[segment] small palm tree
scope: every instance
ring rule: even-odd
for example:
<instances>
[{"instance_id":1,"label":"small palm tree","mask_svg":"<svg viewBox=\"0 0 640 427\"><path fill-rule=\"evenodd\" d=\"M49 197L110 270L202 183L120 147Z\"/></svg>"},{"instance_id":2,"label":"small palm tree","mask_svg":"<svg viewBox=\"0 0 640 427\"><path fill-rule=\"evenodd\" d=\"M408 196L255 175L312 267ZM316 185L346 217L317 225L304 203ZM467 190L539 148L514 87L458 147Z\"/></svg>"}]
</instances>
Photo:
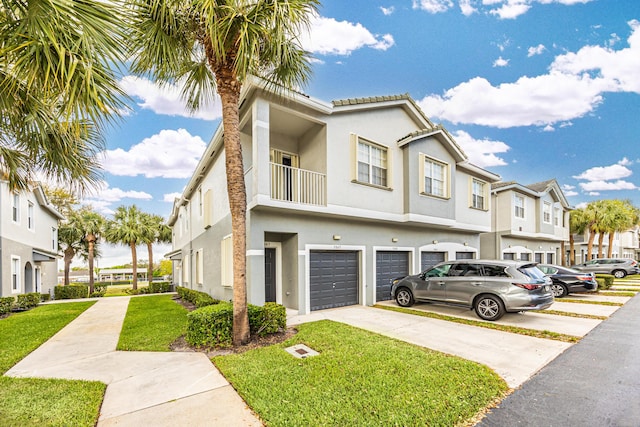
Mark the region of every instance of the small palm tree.
<instances>
[{"instance_id":1,"label":"small palm tree","mask_svg":"<svg viewBox=\"0 0 640 427\"><path fill-rule=\"evenodd\" d=\"M67 214L66 219L60 224L58 232L58 241L60 250L63 252L64 268L64 284L66 287L70 282L69 272L70 274L70 266L73 260L76 255L82 255L86 249L83 240L84 234L80 225L81 223L81 219L77 212L69 211Z\"/></svg>"},{"instance_id":2,"label":"small palm tree","mask_svg":"<svg viewBox=\"0 0 640 427\"><path fill-rule=\"evenodd\" d=\"M194 111L213 99L215 90L219 94L222 107L223 138L226 161L227 188L231 215L233 242L233 343L238 346L249 340L246 281L246 193L240 136L239 107L241 88L251 75L261 77L267 82L287 88L296 88L307 80L310 74L310 65L307 52L302 49L298 37L319 5L319 0L247 0L221 1L187 0L126 0L132 13L132 31L128 38L131 48L133 72L152 76L165 83L180 81L185 83L183 96Z\"/></svg>"},{"instance_id":3,"label":"small palm tree","mask_svg":"<svg viewBox=\"0 0 640 427\"><path fill-rule=\"evenodd\" d=\"M164 218L158 215L148 214L142 214L143 233L142 242L147 245L148 255L148 259L149 261L147 275L149 282L151 282L153 275L153 243L170 243L172 239L172 230L165 222Z\"/></svg>"},{"instance_id":4,"label":"small palm tree","mask_svg":"<svg viewBox=\"0 0 640 427\"><path fill-rule=\"evenodd\" d=\"M85 207L79 212L80 220L80 226L83 233L83 238L87 245L87 256L89 275L89 292L90 294L94 292L94 258L96 254L96 243L104 231L106 223L105 217L94 211L89 207Z\"/></svg>"},{"instance_id":5,"label":"small palm tree","mask_svg":"<svg viewBox=\"0 0 640 427\"><path fill-rule=\"evenodd\" d=\"M116 244L121 244L129 246L131 250L133 274L132 288L137 291L137 255L136 246L141 243L144 235L144 230L141 217L143 213L134 205L127 207L121 206L116 209L113 220L108 221L105 229L104 236L108 242Z\"/></svg>"},{"instance_id":6,"label":"small palm tree","mask_svg":"<svg viewBox=\"0 0 640 427\"><path fill-rule=\"evenodd\" d=\"M570 265L575 265L575 240L574 235L583 235L587 229L588 225L588 219L584 210L585 209L575 209L570 212L570 250L569 261Z\"/></svg>"}]
</instances>

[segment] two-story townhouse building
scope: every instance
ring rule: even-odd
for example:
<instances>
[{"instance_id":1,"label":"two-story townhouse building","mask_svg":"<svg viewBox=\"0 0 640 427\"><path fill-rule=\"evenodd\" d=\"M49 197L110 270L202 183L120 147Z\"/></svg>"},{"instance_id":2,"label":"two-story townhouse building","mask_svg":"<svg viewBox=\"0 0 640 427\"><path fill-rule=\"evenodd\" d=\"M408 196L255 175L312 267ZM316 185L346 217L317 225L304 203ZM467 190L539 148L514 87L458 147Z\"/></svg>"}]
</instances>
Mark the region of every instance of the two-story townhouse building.
<instances>
[{"instance_id":1,"label":"two-story townhouse building","mask_svg":"<svg viewBox=\"0 0 640 427\"><path fill-rule=\"evenodd\" d=\"M524 185L514 182L501 182L492 184L491 194L492 204L492 232L481 234L481 254L482 258L531 260L539 263L566 264L565 258L569 240L569 213L571 209L557 181L554 179L529 185Z\"/></svg>"},{"instance_id":2,"label":"two-story townhouse building","mask_svg":"<svg viewBox=\"0 0 640 427\"><path fill-rule=\"evenodd\" d=\"M611 247L611 257L616 258L640 259L640 238L639 240L640 227L636 226L627 230L620 232L615 232ZM574 235L574 248L575 264L579 264L589 260L588 253L589 232L585 230L585 233L578 235ZM591 259L598 258L600 250L600 234L598 233L594 238L592 250ZM608 257L609 251L609 233L604 233L602 237L602 257Z\"/></svg>"},{"instance_id":3,"label":"two-story townhouse building","mask_svg":"<svg viewBox=\"0 0 640 427\"><path fill-rule=\"evenodd\" d=\"M64 218L48 201L41 187L37 184L30 191L11 191L6 181L0 181L0 296L4 297L33 292L51 293L57 283L58 231L58 221Z\"/></svg>"},{"instance_id":4,"label":"two-story townhouse building","mask_svg":"<svg viewBox=\"0 0 640 427\"><path fill-rule=\"evenodd\" d=\"M370 305L390 298L390 279L417 272L442 260L479 257L480 233L491 231L490 188L500 177L472 164L445 128L432 123L408 95L340 100L327 103L296 92L276 95L253 83L245 85L241 100L241 137L248 204L247 221L247 289L249 302L254 304L275 301L302 313L347 305ZM168 256L174 260L174 281L181 285L206 292L219 299L232 299L231 221L227 193L222 129L218 128L181 197L175 202L169 222L173 229L173 250Z\"/></svg>"}]
</instances>

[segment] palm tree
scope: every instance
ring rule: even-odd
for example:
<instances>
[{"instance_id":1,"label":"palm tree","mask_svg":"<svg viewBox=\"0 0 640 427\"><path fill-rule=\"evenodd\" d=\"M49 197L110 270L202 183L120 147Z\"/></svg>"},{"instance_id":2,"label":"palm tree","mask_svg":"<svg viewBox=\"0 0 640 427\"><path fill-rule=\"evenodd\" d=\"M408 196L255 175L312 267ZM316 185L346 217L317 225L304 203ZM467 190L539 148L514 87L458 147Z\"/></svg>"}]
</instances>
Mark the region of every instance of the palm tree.
<instances>
[{"instance_id":1,"label":"palm tree","mask_svg":"<svg viewBox=\"0 0 640 427\"><path fill-rule=\"evenodd\" d=\"M113 220L107 222L104 234L105 239L110 243L127 245L131 248L133 276L132 288L137 291L137 257L136 246L141 243L144 232L141 220L142 212L134 205L127 207L121 206L116 209Z\"/></svg>"},{"instance_id":2,"label":"palm tree","mask_svg":"<svg viewBox=\"0 0 640 427\"><path fill-rule=\"evenodd\" d=\"M625 231L636 225L640 222L640 213L637 208L635 208L629 200L622 201L620 200L611 200L609 204L608 219L608 223L609 243L607 257L611 258L613 255L613 246L615 233Z\"/></svg>"},{"instance_id":3,"label":"palm tree","mask_svg":"<svg viewBox=\"0 0 640 427\"><path fill-rule=\"evenodd\" d=\"M3 0L0 5L0 114L0 174L14 190L27 188L36 171L60 182L68 182L81 188L96 182L99 168L95 155L103 146L100 134L113 117L117 116L123 105L123 93L118 87L114 65L123 58L124 46L123 14L128 11L116 2L60 0Z\"/></svg>"},{"instance_id":4,"label":"palm tree","mask_svg":"<svg viewBox=\"0 0 640 427\"><path fill-rule=\"evenodd\" d=\"M94 211L89 207L85 207L79 212L80 222L80 226L83 234L83 238L87 245L87 256L89 275L89 294L94 293L94 258L96 254L96 244L105 229L106 221L104 217L98 213Z\"/></svg>"},{"instance_id":5,"label":"palm tree","mask_svg":"<svg viewBox=\"0 0 640 427\"><path fill-rule=\"evenodd\" d=\"M162 216L144 213L142 216L143 231L142 242L147 245L148 255L148 267L147 276L150 283L153 276L153 251L152 247L154 243L170 243L172 239L172 230L165 222L164 218Z\"/></svg>"},{"instance_id":6,"label":"palm tree","mask_svg":"<svg viewBox=\"0 0 640 427\"><path fill-rule=\"evenodd\" d=\"M585 209L575 209L570 212L570 250L569 261L570 265L575 265L575 240L574 235L580 235L584 234L587 229L588 225L588 219L584 210Z\"/></svg>"},{"instance_id":7,"label":"palm tree","mask_svg":"<svg viewBox=\"0 0 640 427\"><path fill-rule=\"evenodd\" d=\"M70 270L70 266L75 256L84 253L86 247L83 241L84 234L80 226L81 220L77 212L69 211L66 215L66 219L60 224L58 232L58 240L59 246L63 253L64 267L64 285L67 286L70 282L69 274Z\"/></svg>"},{"instance_id":8,"label":"palm tree","mask_svg":"<svg viewBox=\"0 0 640 427\"><path fill-rule=\"evenodd\" d=\"M239 106L241 87L252 74L275 87L295 88L308 80L310 69L308 54L300 45L298 35L308 24L311 17L317 10L320 0L239 0L222 2L197 0L127 0L132 14L132 32L128 38L132 51L131 69L136 73L151 75L163 83L184 82L183 96L191 109L196 110L213 99L215 90L220 95L222 109L223 138L226 161L227 189L231 213L233 242L233 344L239 345L249 340L246 285L246 192L240 140L239 117Z\"/></svg>"},{"instance_id":9,"label":"palm tree","mask_svg":"<svg viewBox=\"0 0 640 427\"><path fill-rule=\"evenodd\" d=\"M587 260L592 259L593 249L593 244L595 240L595 236L602 232L603 219L605 212L605 205L604 201L600 200L598 201L590 202L584 209L586 224L587 224L586 229L589 233L587 252Z\"/></svg>"}]
</instances>

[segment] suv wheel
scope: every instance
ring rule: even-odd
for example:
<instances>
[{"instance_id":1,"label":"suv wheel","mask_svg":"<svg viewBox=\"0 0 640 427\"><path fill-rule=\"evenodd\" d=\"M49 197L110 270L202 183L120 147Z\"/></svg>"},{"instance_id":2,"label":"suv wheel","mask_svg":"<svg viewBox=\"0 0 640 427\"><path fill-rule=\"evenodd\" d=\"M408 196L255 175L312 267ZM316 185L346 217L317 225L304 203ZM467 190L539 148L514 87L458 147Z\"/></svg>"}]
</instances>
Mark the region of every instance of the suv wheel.
<instances>
[{"instance_id":1,"label":"suv wheel","mask_svg":"<svg viewBox=\"0 0 640 427\"><path fill-rule=\"evenodd\" d=\"M627 275L626 271L622 270L615 270L611 273L615 276L614 277L619 279L623 278Z\"/></svg>"},{"instance_id":2,"label":"suv wheel","mask_svg":"<svg viewBox=\"0 0 640 427\"><path fill-rule=\"evenodd\" d=\"M396 301L400 306L404 307L408 307L413 305L414 301L413 295L409 289L403 287L396 291Z\"/></svg>"},{"instance_id":3,"label":"suv wheel","mask_svg":"<svg viewBox=\"0 0 640 427\"><path fill-rule=\"evenodd\" d=\"M505 310L502 301L497 297L490 295L482 295L476 299L474 305L474 309L476 313L481 319L490 321L494 321L499 319L505 314Z\"/></svg>"},{"instance_id":4,"label":"suv wheel","mask_svg":"<svg viewBox=\"0 0 640 427\"><path fill-rule=\"evenodd\" d=\"M551 290L553 294L554 298L561 298L567 295L568 291L567 289L564 285L555 283L551 285Z\"/></svg>"}]
</instances>

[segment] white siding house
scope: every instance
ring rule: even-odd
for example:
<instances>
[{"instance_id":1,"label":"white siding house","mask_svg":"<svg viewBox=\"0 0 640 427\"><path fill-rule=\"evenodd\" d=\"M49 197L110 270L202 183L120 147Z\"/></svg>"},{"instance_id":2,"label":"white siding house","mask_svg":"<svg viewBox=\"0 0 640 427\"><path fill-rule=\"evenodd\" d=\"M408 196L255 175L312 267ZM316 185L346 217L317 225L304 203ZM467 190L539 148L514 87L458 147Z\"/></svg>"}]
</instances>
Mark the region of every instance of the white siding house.
<instances>
[{"instance_id":1,"label":"white siding house","mask_svg":"<svg viewBox=\"0 0 640 427\"><path fill-rule=\"evenodd\" d=\"M50 293L57 283L58 231L58 221L63 218L47 200L42 188L37 185L30 191L15 192L10 190L8 184L4 181L0 181L0 296L14 296L18 294L33 292Z\"/></svg>"},{"instance_id":2,"label":"white siding house","mask_svg":"<svg viewBox=\"0 0 640 427\"><path fill-rule=\"evenodd\" d=\"M242 145L248 205L247 222L247 285L249 302L256 305L273 300L302 313L327 308L358 304L367 305L389 298L390 279L419 271L441 260L480 257L480 234L491 231L491 185L499 180L499 176L473 165L448 132L430 121L408 95L340 100L327 103L293 91L277 97L256 84L247 84L243 91L240 108ZM174 260L174 281L180 285L206 292L219 299L232 299L231 243L232 239L222 136L223 130L218 128L183 194L175 203L169 221L173 229L173 250L168 256Z\"/></svg>"}]
</instances>

